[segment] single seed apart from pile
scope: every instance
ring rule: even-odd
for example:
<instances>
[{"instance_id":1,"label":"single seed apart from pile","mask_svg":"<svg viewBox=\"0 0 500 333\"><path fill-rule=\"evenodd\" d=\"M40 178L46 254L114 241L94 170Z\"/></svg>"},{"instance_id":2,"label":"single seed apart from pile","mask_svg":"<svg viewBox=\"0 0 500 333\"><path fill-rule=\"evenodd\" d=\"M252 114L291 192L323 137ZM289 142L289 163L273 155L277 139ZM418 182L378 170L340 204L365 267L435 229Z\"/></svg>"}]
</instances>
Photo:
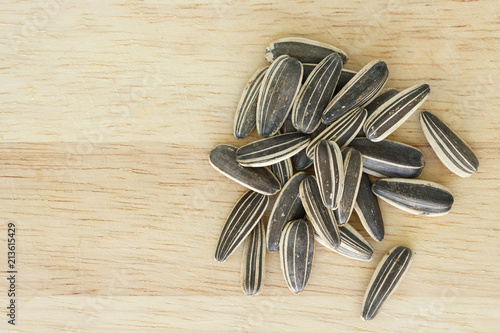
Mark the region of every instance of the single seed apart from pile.
<instances>
[{"instance_id":1,"label":"single seed apart from pile","mask_svg":"<svg viewBox=\"0 0 500 333\"><path fill-rule=\"evenodd\" d=\"M304 38L296 37L289 37L280 39L270 44L266 49L265 58L270 64L282 55L287 55L295 58L304 63L318 63L331 53L338 53L344 62L348 61L348 57L345 52L331 45L324 43Z\"/></svg>"},{"instance_id":2,"label":"single seed apart from pile","mask_svg":"<svg viewBox=\"0 0 500 333\"><path fill-rule=\"evenodd\" d=\"M262 167L277 163L294 155L307 146L310 140L308 136L297 132L277 135L272 137L266 138L250 143L239 148L236 153L236 159L242 166L251 167Z\"/></svg>"},{"instance_id":3,"label":"single seed apart from pile","mask_svg":"<svg viewBox=\"0 0 500 333\"><path fill-rule=\"evenodd\" d=\"M425 137L443 164L450 170L459 176L464 177L468 177L477 171L479 164L477 157L467 143L463 140L449 127L437 117L433 114L424 110L420 115L420 121Z\"/></svg>"},{"instance_id":4,"label":"single seed apart from pile","mask_svg":"<svg viewBox=\"0 0 500 333\"><path fill-rule=\"evenodd\" d=\"M368 64L362 69L337 93L324 111L322 118L323 122L327 124L331 123L353 108L368 104L383 88L388 78L389 72L386 63L382 61L374 60Z\"/></svg>"},{"instance_id":5,"label":"single seed apart from pile","mask_svg":"<svg viewBox=\"0 0 500 333\"><path fill-rule=\"evenodd\" d=\"M240 198L232 210L221 232L215 253L215 261L224 262L242 242L252 230L261 218L269 202L269 198L263 195L252 191L248 191Z\"/></svg>"},{"instance_id":6,"label":"single seed apart from pile","mask_svg":"<svg viewBox=\"0 0 500 333\"><path fill-rule=\"evenodd\" d=\"M361 128L367 116L366 110L362 108L354 108L339 118L314 138L310 142L306 149L306 153L309 158L313 158L314 151L321 140L326 140L335 141L340 148L342 148L346 146L354 139Z\"/></svg>"},{"instance_id":7,"label":"single seed apart from pile","mask_svg":"<svg viewBox=\"0 0 500 333\"><path fill-rule=\"evenodd\" d=\"M314 231L308 222L304 219L300 219L289 222L285 227L281 236L279 250L280 252L281 266L285 280L290 290L296 294L304 290L308 282L312 266L314 253Z\"/></svg>"},{"instance_id":8,"label":"single seed apart from pile","mask_svg":"<svg viewBox=\"0 0 500 333\"><path fill-rule=\"evenodd\" d=\"M356 149L348 147L343 150L342 154L344 162L343 166L344 172L344 186L337 210L335 210L335 214L338 224L341 226L347 223L350 217L356 201L362 174L363 166L363 162L361 154Z\"/></svg>"},{"instance_id":9,"label":"single seed apart from pile","mask_svg":"<svg viewBox=\"0 0 500 333\"><path fill-rule=\"evenodd\" d=\"M281 188L279 181L268 168L249 168L241 166L236 159L236 154L237 148L230 145L219 145L211 151L209 158L211 165L218 171L227 177L240 184L256 192L266 195L272 195L278 192Z\"/></svg>"},{"instance_id":10,"label":"single seed apart from pile","mask_svg":"<svg viewBox=\"0 0 500 333\"><path fill-rule=\"evenodd\" d=\"M292 161L289 157L287 159L271 165L271 169L279 181L282 187L284 186L293 175L293 166Z\"/></svg>"},{"instance_id":11,"label":"single seed apart from pile","mask_svg":"<svg viewBox=\"0 0 500 333\"><path fill-rule=\"evenodd\" d=\"M340 76L342 68L342 59L335 53L329 55L317 65L301 88L294 103L292 110L292 119L294 127L304 133L308 134L312 133L317 129L321 122L322 113L325 108L333 96L334 91Z\"/></svg>"},{"instance_id":12,"label":"single seed apart from pile","mask_svg":"<svg viewBox=\"0 0 500 333\"><path fill-rule=\"evenodd\" d=\"M356 138L348 145L359 151L363 157L363 171L377 177L391 177L414 178L419 176L423 170L425 165L424 157L421 151L411 146L401 143L387 140L383 140L379 142L373 142L365 138Z\"/></svg>"},{"instance_id":13,"label":"single seed apart from pile","mask_svg":"<svg viewBox=\"0 0 500 333\"><path fill-rule=\"evenodd\" d=\"M363 236L356 231L353 227L347 224L340 228L340 243L337 248L333 248L320 237L317 234L315 239L322 245L333 251L338 253L346 257L353 259L364 261L369 261L373 258L374 250L372 246L366 241Z\"/></svg>"},{"instance_id":14,"label":"single seed apart from pile","mask_svg":"<svg viewBox=\"0 0 500 333\"><path fill-rule=\"evenodd\" d=\"M371 190L372 186L371 182L367 174L363 172L355 206L355 210L364 228L371 237L378 242L382 241L385 233L382 215L377 198Z\"/></svg>"},{"instance_id":15,"label":"single seed apart from pile","mask_svg":"<svg viewBox=\"0 0 500 333\"><path fill-rule=\"evenodd\" d=\"M386 299L394 292L401 282L409 267L412 259L412 251L408 248L401 246L391 249L387 254L386 254L377 267L373 275L364 297L362 308L362 320L371 320L376 316Z\"/></svg>"},{"instance_id":16,"label":"single seed apart from pile","mask_svg":"<svg viewBox=\"0 0 500 333\"><path fill-rule=\"evenodd\" d=\"M250 234L244 246L241 269L241 282L242 288L245 294L250 296L259 294L262 289L264 284L263 282L265 274L265 256L266 252L265 247L265 228L261 219Z\"/></svg>"},{"instance_id":17,"label":"single seed apart from pile","mask_svg":"<svg viewBox=\"0 0 500 333\"><path fill-rule=\"evenodd\" d=\"M384 178L376 181L373 186L372 190L376 195L385 201L394 206L405 211L418 215L433 216L440 216L448 213L452 206L454 201L451 191L439 184L433 182L417 179L391 178Z\"/></svg>"},{"instance_id":18,"label":"single seed apart from pile","mask_svg":"<svg viewBox=\"0 0 500 333\"><path fill-rule=\"evenodd\" d=\"M275 60L271 65L266 72L260 87L256 112L256 125L259 135L263 137L268 137L276 134L284 123L291 109L293 101L297 94L300 87L303 73L303 67L299 61L284 54Z\"/></svg>"},{"instance_id":19,"label":"single seed apart from pile","mask_svg":"<svg viewBox=\"0 0 500 333\"><path fill-rule=\"evenodd\" d=\"M344 186L344 175L342 159L342 155L339 147L335 142L331 141L322 140L315 150L314 159L314 167L319 186L321 197L324 205L331 209L337 209Z\"/></svg>"},{"instance_id":20,"label":"single seed apart from pile","mask_svg":"<svg viewBox=\"0 0 500 333\"><path fill-rule=\"evenodd\" d=\"M300 185L300 197L308 217L308 219L311 223L316 233L332 248L338 248L340 241L339 229L333 211L324 205L323 205L318 184L315 178L310 175L303 180Z\"/></svg>"},{"instance_id":21,"label":"single seed apart from pile","mask_svg":"<svg viewBox=\"0 0 500 333\"><path fill-rule=\"evenodd\" d=\"M268 66L258 69L248 82L243 92L236 111L234 122L234 128L233 133L236 138L244 138L252 131L255 126L256 120L256 113L257 99L262 81Z\"/></svg>"},{"instance_id":22,"label":"single seed apart from pile","mask_svg":"<svg viewBox=\"0 0 500 333\"><path fill-rule=\"evenodd\" d=\"M368 118L364 124L363 129L368 139L375 142L383 140L385 138L394 131L415 112L418 108L427 98L430 92L430 88L428 84L420 84L409 88L397 94L377 108Z\"/></svg>"},{"instance_id":23,"label":"single seed apart from pile","mask_svg":"<svg viewBox=\"0 0 500 333\"><path fill-rule=\"evenodd\" d=\"M267 237L266 239L268 251L273 252L278 251L280 238L284 225L288 222L292 220L303 218L306 214L300 198L299 187L302 180L306 178L307 174L303 172L300 172L296 174L286 183L275 202L269 218L269 222L267 228Z\"/></svg>"}]
</instances>

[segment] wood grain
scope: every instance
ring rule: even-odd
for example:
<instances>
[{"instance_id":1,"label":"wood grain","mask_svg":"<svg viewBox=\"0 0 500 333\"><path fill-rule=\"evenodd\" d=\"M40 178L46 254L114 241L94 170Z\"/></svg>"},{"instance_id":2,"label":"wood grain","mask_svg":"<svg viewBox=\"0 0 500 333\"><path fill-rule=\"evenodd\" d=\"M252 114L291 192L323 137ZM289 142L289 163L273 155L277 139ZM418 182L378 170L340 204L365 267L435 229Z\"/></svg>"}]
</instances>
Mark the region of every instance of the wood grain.
<instances>
[{"instance_id":1,"label":"wood grain","mask_svg":"<svg viewBox=\"0 0 500 333\"><path fill-rule=\"evenodd\" d=\"M155 1L127 2L122 0L86 1L49 0L41 2L5 0L0 9L0 179L0 239L5 242L8 221L16 223L18 248L17 317L16 332L152 331L392 331L497 331L500 314L500 249L499 236L500 144L499 92L500 27L498 1L302 1L298 3L250 1ZM388 138L421 148L427 164L420 178L441 183L455 194L455 203L449 215L436 218L415 217L380 202L386 225L386 238L376 248L373 262L351 261L318 245L309 285L300 295L291 295L283 279L277 254L268 254L265 287L259 297L244 297L239 285L240 249L224 264L214 263L213 256L218 236L228 212L246 189L219 174L208 165L208 152L219 143L242 145L256 139L255 133L239 142L232 135L234 112L246 82L255 70L265 64L264 49L272 40L289 36L300 36L330 43L346 51L350 58L345 67L357 71L374 58L387 62L390 72L387 86L400 90L427 81L433 90L422 108L436 114L468 142L480 160L479 172L466 180L456 176L443 166L423 137L416 113ZM378 261L392 246L410 246L416 258L404 281L371 323L359 319L363 294ZM0 331L14 330L7 322L6 246L0 246ZM362 230L356 217L351 224Z\"/></svg>"}]
</instances>

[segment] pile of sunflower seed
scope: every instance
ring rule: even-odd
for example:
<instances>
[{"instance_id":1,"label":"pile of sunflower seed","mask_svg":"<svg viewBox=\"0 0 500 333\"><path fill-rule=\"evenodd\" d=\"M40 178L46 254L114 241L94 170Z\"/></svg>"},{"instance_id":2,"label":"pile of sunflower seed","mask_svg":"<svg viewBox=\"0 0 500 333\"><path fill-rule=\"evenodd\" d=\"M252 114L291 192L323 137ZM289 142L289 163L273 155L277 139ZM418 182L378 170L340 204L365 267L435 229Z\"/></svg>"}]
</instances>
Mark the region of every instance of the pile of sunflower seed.
<instances>
[{"instance_id":1,"label":"pile of sunflower seed","mask_svg":"<svg viewBox=\"0 0 500 333\"><path fill-rule=\"evenodd\" d=\"M285 281L292 293L299 293L306 287L311 271L316 241L335 252L353 259L370 261L375 249L348 222L354 208L367 233L378 243L384 239L384 225L377 197L400 209L417 215L436 216L445 214L451 209L454 199L452 193L440 184L418 179L425 165L423 154L415 147L385 139L416 111L430 94L429 84L418 84L404 90L389 89L379 95L388 79L389 72L385 62L374 60L356 73L342 68L348 58L344 51L330 45L302 38L283 38L272 43L266 48L265 58L271 65L259 69L250 79L244 90L235 115L234 134L236 138L245 138L255 127L262 139L238 148L223 143L212 150L209 158L211 165L225 176L250 189L237 202L222 229L215 253L215 259L223 263L245 239L241 277L242 290L248 295L258 294L263 286L266 247L269 252L279 251ZM441 120L430 112L421 111L420 121L424 135L443 164L459 176L466 177L477 171L479 163L471 148ZM385 301L396 288L410 265L413 253L408 247L398 246L389 251L378 265L369 284L363 301L361 317L365 320L373 319ZM278 194L266 227L261 219L269 203L269 196ZM314 166L314 175L301 171ZM379 178L373 185L368 175Z\"/></svg>"}]
</instances>

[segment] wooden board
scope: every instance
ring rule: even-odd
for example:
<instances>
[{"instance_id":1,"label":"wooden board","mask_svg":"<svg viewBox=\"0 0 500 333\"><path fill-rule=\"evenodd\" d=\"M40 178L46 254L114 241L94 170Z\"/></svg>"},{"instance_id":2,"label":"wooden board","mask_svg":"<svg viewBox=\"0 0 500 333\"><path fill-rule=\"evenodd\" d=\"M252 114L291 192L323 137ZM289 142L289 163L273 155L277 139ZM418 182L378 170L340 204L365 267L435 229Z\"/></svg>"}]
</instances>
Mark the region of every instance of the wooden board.
<instances>
[{"instance_id":1,"label":"wooden board","mask_svg":"<svg viewBox=\"0 0 500 333\"><path fill-rule=\"evenodd\" d=\"M500 319L499 164L500 135L499 98L500 27L498 1L311 1L270 3L257 1L82 1L50 0L39 2L6 0L0 8L0 106L0 272L0 330L25 332L86 331L304 331L496 331ZM434 218L415 217L381 202L387 238L375 247L374 261L365 264L338 256L318 245L312 275L306 290L298 295L291 294L284 283L277 254L268 254L265 288L259 297L245 297L239 288L240 249L222 265L212 259L218 235L231 206L245 190L210 168L207 154L219 143L241 145L257 137L237 141L232 135L233 116L241 91L254 70L265 64L263 54L267 43L286 36L302 36L333 44L349 53L348 69L357 70L373 59L386 60L391 73L387 86L400 89L427 81L433 92L422 108L436 113L468 141L480 160L479 172L466 180L453 175L440 163L423 136L416 114L390 137L422 149L427 165L421 178L441 183L452 190L456 199L450 215ZM375 267L384 253L397 244L412 247L416 256L411 270L375 320L364 323L360 318L361 300ZM16 225L16 327L7 324L7 223ZM351 223L359 230L359 220Z\"/></svg>"}]
</instances>

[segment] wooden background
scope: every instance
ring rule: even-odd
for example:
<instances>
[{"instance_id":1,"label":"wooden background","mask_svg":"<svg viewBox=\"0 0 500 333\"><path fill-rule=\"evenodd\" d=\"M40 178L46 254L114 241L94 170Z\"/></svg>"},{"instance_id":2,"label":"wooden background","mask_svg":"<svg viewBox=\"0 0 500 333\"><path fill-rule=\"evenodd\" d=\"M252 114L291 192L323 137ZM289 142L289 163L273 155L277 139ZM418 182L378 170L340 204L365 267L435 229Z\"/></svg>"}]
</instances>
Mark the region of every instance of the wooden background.
<instances>
[{"instance_id":1,"label":"wooden background","mask_svg":"<svg viewBox=\"0 0 500 333\"><path fill-rule=\"evenodd\" d=\"M258 331L418 331L497 332L500 322L500 208L499 199L500 105L499 92L500 26L498 1L309 1L272 3L257 1L141 1L107 0L80 1L58 0L31 1L5 0L0 9L0 240L0 285L1 331L13 330L5 315L7 303L6 258L7 222L17 225L17 332L71 331ZM422 108L436 114L456 130L472 146L480 161L479 172L466 180L454 175L441 164L423 137L416 113L389 138L421 148L428 164L420 178L440 182L455 193L455 205L447 216L432 218L416 217L381 203L387 231L383 243L373 244L377 254L372 262L357 262L335 254L318 245L310 282L303 294L292 295L284 283L277 254L268 254L265 288L259 297L245 297L239 287L240 249L224 264L214 263L213 253L224 219L245 189L210 168L207 157L211 149L221 143L240 145L255 140L255 136L238 142L232 135L233 114L242 90L254 70L265 64L263 57L265 46L277 38L300 35L336 45L349 53L348 69L358 70L374 58L386 61L391 72L387 86L401 89L427 81L433 90ZM375 320L366 323L360 319L361 297L382 254L398 244L412 247L416 256L409 273ZM359 221L353 219L352 224L360 231Z\"/></svg>"}]
</instances>

